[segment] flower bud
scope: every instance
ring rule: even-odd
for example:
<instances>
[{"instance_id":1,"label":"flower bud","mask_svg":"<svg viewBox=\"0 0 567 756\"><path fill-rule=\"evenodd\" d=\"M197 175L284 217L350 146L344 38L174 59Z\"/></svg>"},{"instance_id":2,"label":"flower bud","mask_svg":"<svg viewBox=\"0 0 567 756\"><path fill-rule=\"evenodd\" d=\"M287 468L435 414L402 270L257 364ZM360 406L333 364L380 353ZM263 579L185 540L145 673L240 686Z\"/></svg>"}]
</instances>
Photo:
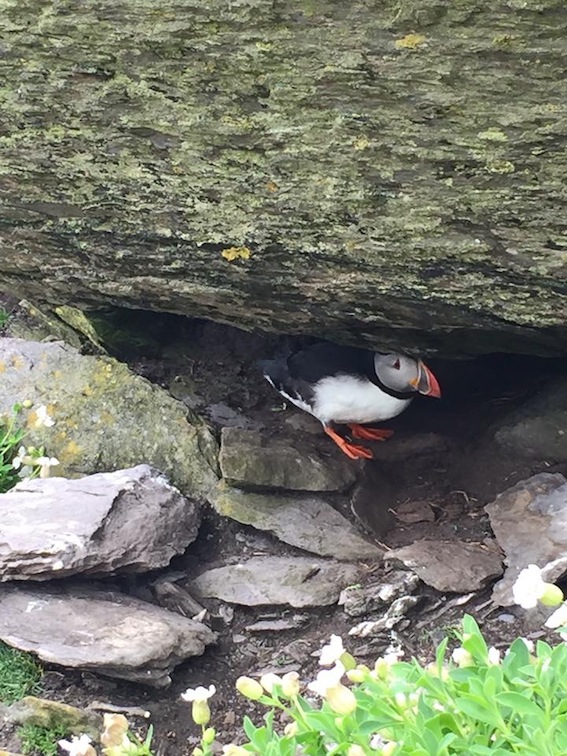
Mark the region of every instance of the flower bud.
<instances>
[{"instance_id":1,"label":"flower bud","mask_svg":"<svg viewBox=\"0 0 567 756\"><path fill-rule=\"evenodd\" d=\"M258 681L246 676L240 676L236 682L236 687L239 692L246 697L252 700L258 700L263 696L264 690Z\"/></svg>"},{"instance_id":2,"label":"flower bud","mask_svg":"<svg viewBox=\"0 0 567 756\"><path fill-rule=\"evenodd\" d=\"M545 587L539 599L543 605L552 607L560 605L564 600L564 596L562 590L554 584L550 583L545 583Z\"/></svg>"},{"instance_id":3,"label":"flower bud","mask_svg":"<svg viewBox=\"0 0 567 756\"><path fill-rule=\"evenodd\" d=\"M22 407L25 409L29 409L33 406L33 402L31 400L27 399L22 402Z\"/></svg>"},{"instance_id":4,"label":"flower bud","mask_svg":"<svg viewBox=\"0 0 567 756\"><path fill-rule=\"evenodd\" d=\"M235 744L228 744L223 747L222 752L224 756L250 756L250 751L247 750Z\"/></svg>"},{"instance_id":5,"label":"flower bud","mask_svg":"<svg viewBox=\"0 0 567 756\"><path fill-rule=\"evenodd\" d=\"M198 747L197 747L193 749L192 756L204 756L204 753L202 749Z\"/></svg>"},{"instance_id":6,"label":"flower bud","mask_svg":"<svg viewBox=\"0 0 567 756\"><path fill-rule=\"evenodd\" d=\"M354 745L350 745L347 751L347 756L366 756L366 753L362 747L356 744L352 744Z\"/></svg>"},{"instance_id":7,"label":"flower bud","mask_svg":"<svg viewBox=\"0 0 567 756\"><path fill-rule=\"evenodd\" d=\"M215 741L216 732L213 727L208 727L210 728L205 729L202 735L202 742L206 745L210 745Z\"/></svg>"},{"instance_id":8,"label":"flower bud","mask_svg":"<svg viewBox=\"0 0 567 756\"><path fill-rule=\"evenodd\" d=\"M462 647L458 647L453 651L451 659L461 668L466 667L474 666L474 659L471 653Z\"/></svg>"},{"instance_id":9,"label":"flower bud","mask_svg":"<svg viewBox=\"0 0 567 756\"><path fill-rule=\"evenodd\" d=\"M348 670L346 674L348 678L351 682L360 683L364 681L368 676L371 670L365 665L358 665L356 668Z\"/></svg>"},{"instance_id":10,"label":"flower bud","mask_svg":"<svg viewBox=\"0 0 567 756\"><path fill-rule=\"evenodd\" d=\"M196 700L192 702L192 718L194 722L198 725L206 725L209 723L211 716L210 708L206 700Z\"/></svg>"},{"instance_id":11,"label":"flower bud","mask_svg":"<svg viewBox=\"0 0 567 756\"><path fill-rule=\"evenodd\" d=\"M289 698L293 697L298 695L300 690L299 675L298 673L292 671L284 675L281 681L283 695Z\"/></svg>"},{"instance_id":12,"label":"flower bud","mask_svg":"<svg viewBox=\"0 0 567 756\"><path fill-rule=\"evenodd\" d=\"M342 715L347 715L351 713L356 709L357 703L356 697L352 691L344 686L340 684L336 686L328 689L326 695L326 699L333 711Z\"/></svg>"}]
</instances>

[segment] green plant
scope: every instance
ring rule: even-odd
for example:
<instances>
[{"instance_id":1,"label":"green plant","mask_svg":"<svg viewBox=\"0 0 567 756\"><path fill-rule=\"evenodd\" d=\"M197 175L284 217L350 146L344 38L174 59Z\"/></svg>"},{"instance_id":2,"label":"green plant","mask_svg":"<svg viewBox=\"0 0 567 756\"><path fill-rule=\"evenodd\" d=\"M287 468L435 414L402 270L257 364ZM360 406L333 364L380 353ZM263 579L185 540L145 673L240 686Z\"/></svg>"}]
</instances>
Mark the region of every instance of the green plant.
<instances>
[{"instance_id":1,"label":"green plant","mask_svg":"<svg viewBox=\"0 0 567 756\"><path fill-rule=\"evenodd\" d=\"M15 649L0 642L0 701L10 704L27 695L38 693L40 679L42 675L42 668L31 654Z\"/></svg>"},{"instance_id":2,"label":"green plant","mask_svg":"<svg viewBox=\"0 0 567 756\"><path fill-rule=\"evenodd\" d=\"M7 312L4 307L0 307L0 330L5 325L9 317Z\"/></svg>"},{"instance_id":3,"label":"green plant","mask_svg":"<svg viewBox=\"0 0 567 756\"><path fill-rule=\"evenodd\" d=\"M52 728L47 728L31 724L26 724L18 729L18 735L22 743L21 747L23 754L42 754L42 756L56 756L58 752L58 742L66 733L65 727L60 726Z\"/></svg>"},{"instance_id":4,"label":"green plant","mask_svg":"<svg viewBox=\"0 0 567 756\"><path fill-rule=\"evenodd\" d=\"M59 464L58 459L45 456L45 448L31 446L25 447L20 444L28 433L22 428L23 422L23 414L29 411L32 417L26 419L35 427L50 427L55 423L47 412L47 408L43 405L34 408L31 401L27 400L21 403L16 403L8 414L0 415L0 493L4 493L12 488L23 477L31 478L39 476L44 477L48 476L51 467Z\"/></svg>"},{"instance_id":5,"label":"green plant","mask_svg":"<svg viewBox=\"0 0 567 756\"><path fill-rule=\"evenodd\" d=\"M355 663L335 635L334 640L338 646L333 669L322 671L308 687L324 699L321 706L291 686L291 680L271 675L257 681L242 677L236 685L244 695L268 707L263 724L257 727L248 717L243 721L247 744L225 746L225 756L244 756L251 753L266 756L292 756L299 752L308 756L368 756L379 753L389 756L450 756L457 753L472 756L519 754L526 756L556 756L567 752L567 645L563 643L554 648L540 640L533 655L523 639L515 640L503 660L495 649L489 649L475 620L466 615L459 633L461 645L453 654L453 663L447 660L448 637L438 647L435 662L424 667L415 660L403 663L392 656L379 659L373 670ZM197 756L213 754L209 734L196 751ZM289 721L284 730L275 714L279 709ZM345 676L355 683L351 688L343 683Z\"/></svg>"}]
</instances>

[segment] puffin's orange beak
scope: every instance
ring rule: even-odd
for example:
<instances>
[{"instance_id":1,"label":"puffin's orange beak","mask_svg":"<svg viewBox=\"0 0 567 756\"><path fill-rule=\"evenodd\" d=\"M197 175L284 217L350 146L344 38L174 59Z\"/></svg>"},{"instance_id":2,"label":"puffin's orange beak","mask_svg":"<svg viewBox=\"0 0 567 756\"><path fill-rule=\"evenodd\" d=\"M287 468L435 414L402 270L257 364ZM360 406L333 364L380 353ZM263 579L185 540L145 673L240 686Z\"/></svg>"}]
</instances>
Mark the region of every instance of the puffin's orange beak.
<instances>
[{"instance_id":1,"label":"puffin's orange beak","mask_svg":"<svg viewBox=\"0 0 567 756\"><path fill-rule=\"evenodd\" d=\"M420 360L418 362L418 376L415 380L411 382L417 391L423 395L430 396L437 398L441 397L441 390L437 380L429 368Z\"/></svg>"}]
</instances>

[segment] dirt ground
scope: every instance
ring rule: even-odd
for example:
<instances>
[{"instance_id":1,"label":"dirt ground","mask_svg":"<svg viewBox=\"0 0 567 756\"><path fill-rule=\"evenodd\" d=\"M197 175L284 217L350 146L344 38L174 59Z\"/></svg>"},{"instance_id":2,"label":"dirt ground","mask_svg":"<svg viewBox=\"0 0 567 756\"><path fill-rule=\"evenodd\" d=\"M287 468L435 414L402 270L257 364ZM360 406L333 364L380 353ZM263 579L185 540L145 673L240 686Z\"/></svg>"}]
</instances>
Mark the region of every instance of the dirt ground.
<instances>
[{"instance_id":1,"label":"dirt ground","mask_svg":"<svg viewBox=\"0 0 567 756\"><path fill-rule=\"evenodd\" d=\"M365 463L376 467L383 509L391 511L393 527L386 533L374 534L378 541L391 549L426 537L480 541L492 534L483 507L499 493L522 478L543 470L564 471L551 460L541 460L531 465L483 450L483 439L488 428L566 366L565 362L508 355L494 355L470 361L428 361L443 389L442 400L419 398L405 414L388 424L402 443L417 433L434 433L446 439L443 449L418 451L405 457ZM155 732L154 749L161 756L184 756L197 744L197 729L191 722L188 705L179 699L186 687L214 684L218 692L212 700L213 722L223 743L239 738L239 724L245 713L260 718L253 705L235 693L234 683L239 675L297 670L307 677L317 665L312 654L334 633L341 635L359 662L372 662L389 642L382 637L375 644L364 638L346 639L349 628L361 619L348 618L340 607L298 611L280 606L261 609L227 608L208 601L212 628L219 633L219 642L202 656L176 668L170 690L158 691L82 673L48 669L43 679L43 695L80 706L96 701L149 709ZM225 424L245 422L268 433L302 434L303 420L289 420L304 414L292 407L284 408L279 396L262 379L254 360L271 355L285 346L286 339L246 333L224 326L172 317L151 326L152 342L118 350L137 372L170 389L179 398L185 397L218 430ZM539 634L539 628L525 626L521 613L492 607L489 587L458 606L453 599L424 586L417 590L421 600L415 611L395 631L406 655L430 660L436 645L466 611L476 616L491 644L504 649L518 635ZM270 536L206 511L198 540L167 569L174 577L217 565L227 557L295 552ZM286 617L300 615L301 628L280 632L251 633L245 628L257 619ZM152 601L150 586L156 575L117 581L120 588ZM385 567L369 564L363 583L376 583L385 573ZM432 516L413 523L395 512L419 511L421 504ZM346 497L337 497L334 504L360 528ZM0 730L0 747L16 747L12 732ZM143 731L147 721L132 716L131 721ZM321 434L317 439L323 449L331 441Z\"/></svg>"}]
</instances>

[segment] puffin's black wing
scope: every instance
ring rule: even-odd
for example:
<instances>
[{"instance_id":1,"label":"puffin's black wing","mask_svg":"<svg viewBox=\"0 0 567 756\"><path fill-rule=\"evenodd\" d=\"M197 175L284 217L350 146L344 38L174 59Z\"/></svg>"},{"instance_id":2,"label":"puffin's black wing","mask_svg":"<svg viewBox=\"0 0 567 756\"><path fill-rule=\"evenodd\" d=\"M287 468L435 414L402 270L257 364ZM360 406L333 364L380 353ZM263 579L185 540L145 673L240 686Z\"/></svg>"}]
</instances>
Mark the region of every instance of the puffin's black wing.
<instances>
[{"instance_id":1,"label":"puffin's black wing","mask_svg":"<svg viewBox=\"0 0 567 756\"><path fill-rule=\"evenodd\" d=\"M318 343L294 353L287 360L287 368L291 378L313 384L324 378L341 374L355 375L363 377L368 377L374 375L374 353L370 351L323 342Z\"/></svg>"}]
</instances>

